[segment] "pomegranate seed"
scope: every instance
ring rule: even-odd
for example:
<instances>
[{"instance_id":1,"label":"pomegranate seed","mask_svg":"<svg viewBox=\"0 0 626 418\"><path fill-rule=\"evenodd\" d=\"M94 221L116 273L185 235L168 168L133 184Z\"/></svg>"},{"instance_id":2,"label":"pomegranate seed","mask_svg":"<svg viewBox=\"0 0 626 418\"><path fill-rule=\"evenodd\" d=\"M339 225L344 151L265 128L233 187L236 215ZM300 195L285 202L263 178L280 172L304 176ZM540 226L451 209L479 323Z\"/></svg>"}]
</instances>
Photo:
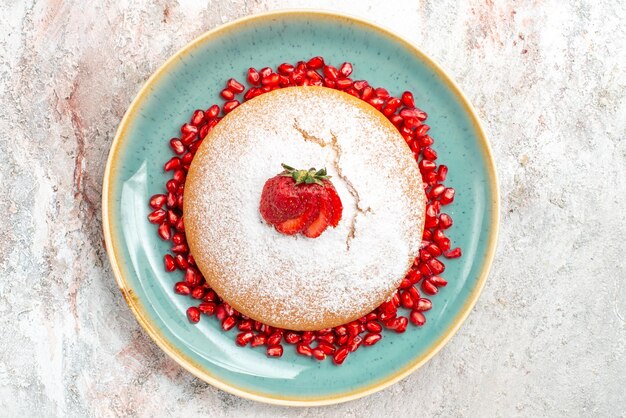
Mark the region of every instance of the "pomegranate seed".
<instances>
[{"instance_id":1,"label":"pomegranate seed","mask_svg":"<svg viewBox=\"0 0 626 418\"><path fill-rule=\"evenodd\" d=\"M241 331L251 331L253 327L253 322L250 320L241 320L238 324L238 329Z\"/></svg>"},{"instance_id":2,"label":"pomegranate seed","mask_svg":"<svg viewBox=\"0 0 626 418\"><path fill-rule=\"evenodd\" d=\"M188 284L184 282L179 282L174 285L174 290L177 294L184 295L188 295L192 292Z\"/></svg>"},{"instance_id":3,"label":"pomegranate seed","mask_svg":"<svg viewBox=\"0 0 626 418\"><path fill-rule=\"evenodd\" d=\"M346 327L342 325L334 328L334 331L338 336L347 335L348 332Z\"/></svg>"},{"instance_id":4,"label":"pomegranate seed","mask_svg":"<svg viewBox=\"0 0 626 418\"><path fill-rule=\"evenodd\" d=\"M179 253L188 253L189 251L189 249L187 245L185 244L178 244L171 247L172 252Z\"/></svg>"},{"instance_id":5,"label":"pomegranate seed","mask_svg":"<svg viewBox=\"0 0 626 418\"><path fill-rule=\"evenodd\" d=\"M277 68L278 73L284 76L287 76L294 72L295 68L293 65L286 63L281 63Z\"/></svg>"},{"instance_id":6,"label":"pomegranate seed","mask_svg":"<svg viewBox=\"0 0 626 418\"><path fill-rule=\"evenodd\" d=\"M384 100L380 98L376 97L373 97L367 102L371 105L378 110L381 110L384 104Z\"/></svg>"},{"instance_id":7,"label":"pomegranate seed","mask_svg":"<svg viewBox=\"0 0 626 418\"><path fill-rule=\"evenodd\" d=\"M219 299L217 295L213 290L209 289L206 293L203 299L206 302L215 302L219 301Z\"/></svg>"},{"instance_id":8,"label":"pomegranate seed","mask_svg":"<svg viewBox=\"0 0 626 418\"><path fill-rule=\"evenodd\" d=\"M182 155L185 151L185 147L181 140L177 138L172 138L170 141L170 146L174 152L178 155Z\"/></svg>"},{"instance_id":9,"label":"pomegranate seed","mask_svg":"<svg viewBox=\"0 0 626 418\"><path fill-rule=\"evenodd\" d=\"M359 92L363 91L368 85L368 82L364 80L359 80L354 82L354 88Z\"/></svg>"},{"instance_id":10,"label":"pomegranate seed","mask_svg":"<svg viewBox=\"0 0 626 418\"><path fill-rule=\"evenodd\" d=\"M340 90L344 90L351 86L352 85L352 81L350 79L346 78L344 79L340 79L335 82L336 88Z\"/></svg>"},{"instance_id":11,"label":"pomegranate seed","mask_svg":"<svg viewBox=\"0 0 626 418\"><path fill-rule=\"evenodd\" d=\"M431 243L427 245L426 249L433 257L437 257L441 255L442 253L441 249L435 244L433 243Z\"/></svg>"},{"instance_id":12,"label":"pomegranate seed","mask_svg":"<svg viewBox=\"0 0 626 418\"><path fill-rule=\"evenodd\" d=\"M326 356L326 355L323 350L320 349L320 348L316 348L312 350L312 354L315 359L320 361L325 360Z\"/></svg>"},{"instance_id":13,"label":"pomegranate seed","mask_svg":"<svg viewBox=\"0 0 626 418\"><path fill-rule=\"evenodd\" d=\"M380 333L382 330L382 326L377 322L371 321L366 323L365 327L369 332L374 333Z\"/></svg>"},{"instance_id":14,"label":"pomegranate seed","mask_svg":"<svg viewBox=\"0 0 626 418\"><path fill-rule=\"evenodd\" d=\"M436 166L436 164L432 161L426 159L422 159L419 163L418 165L420 169L421 172L427 172L435 170Z\"/></svg>"},{"instance_id":15,"label":"pomegranate seed","mask_svg":"<svg viewBox=\"0 0 626 418\"><path fill-rule=\"evenodd\" d=\"M410 117L416 118L421 121L423 121L427 119L427 114L419 109L415 108L405 108L401 110L400 115L405 118Z\"/></svg>"},{"instance_id":16,"label":"pomegranate seed","mask_svg":"<svg viewBox=\"0 0 626 418\"><path fill-rule=\"evenodd\" d=\"M236 318L232 316L228 316L223 320L221 325L223 330L226 331L228 331L233 328L236 324Z\"/></svg>"},{"instance_id":17,"label":"pomegranate seed","mask_svg":"<svg viewBox=\"0 0 626 418\"><path fill-rule=\"evenodd\" d=\"M187 146L193 142L196 139L197 135L196 133L188 133L181 136L180 140L183 145Z\"/></svg>"},{"instance_id":18,"label":"pomegranate seed","mask_svg":"<svg viewBox=\"0 0 626 418\"><path fill-rule=\"evenodd\" d=\"M227 82L227 88L234 93L237 94L244 92L245 88L245 86L233 78L230 78Z\"/></svg>"},{"instance_id":19,"label":"pomegranate seed","mask_svg":"<svg viewBox=\"0 0 626 418\"><path fill-rule=\"evenodd\" d=\"M298 354L306 356L312 356L312 350L308 344L303 343L299 343L296 347L296 350Z\"/></svg>"},{"instance_id":20,"label":"pomegranate seed","mask_svg":"<svg viewBox=\"0 0 626 418\"><path fill-rule=\"evenodd\" d=\"M337 365L338 365L342 364L345 360L349 353L349 351L347 347L340 347L335 353L333 357L333 363Z\"/></svg>"},{"instance_id":21,"label":"pomegranate seed","mask_svg":"<svg viewBox=\"0 0 626 418\"><path fill-rule=\"evenodd\" d=\"M398 317L393 320L389 327L389 328L393 330L397 333L401 333L405 332L408 324L408 319L405 317Z\"/></svg>"},{"instance_id":22,"label":"pomegranate seed","mask_svg":"<svg viewBox=\"0 0 626 418\"><path fill-rule=\"evenodd\" d=\"M427 264L430 269L432 273L436 275L442 273L445 269L445 268L444 264L437 259L433 258L429 260L428 259Z\"/></svg>"},{"instance_id":23,"label":"pomegranate seed","mask_svg":"<svg viewBox=\"0 0 626 418\"><path fill-rule=\"evenodd\" d=\"M428 194L428 197L432 200L436 199L438 197L444 192L445 188L446 187L441 184L440 184L433 187Z\"/></svg>"},{"instance_id":24,"label":"pomegranate seed","mask_svg":"<svg viewBox=\"0 0 626 418\"><path fill-rule=\"evenodd\" d=\"M223 110L224 114L226 114L230 112L236 108L240 103L238 100L229 100L231 101L227 101L223 106Z\"/></svg>"},{"instance_id":25,"label":"pomegranate seed","mask_svg":"<svg viewBox=\"0 0 626 418\"><path fill-rule=\"evenodd\" d=\"M283 354L283 347L280 345L275 345L273 346L269 346L266 351L268 356L273 357L281 357Z\"/></svg>"},{"instance_id":26,"label":"pomegranate seed","mask_svg":"<svg viewBox=\"0 0 626 418\"><path fill-rule=\"evenodd\" d=\"M181 133L186 134L197 134L198 130L197 126L196 126L189 124L185 124L181 126Z\"/></svg>"},{"instance_id":27,"label":"pomegranate seed","mask_svg":"<svg viewBox=\"0 0 626 418\"><path fill-rule=\"evenodd\" d=\"M341 346L346 344L349 341L347 340L351 337L347 334L345 335L341 335L343 336L338 337L336 343Z\"/></svg>"},{"instance_id":28,"label":"pomegranate seed","mask_svg":"<svg viewBox=\"0 0 626 418\"><path fill-rule=\"evenodd\" d=\"M444 213L442 213L439 218L440 220L440 227L443 229L447 229L453 225L453 221L451 217L448 215Z\"/></svg>"},{"instance_id":29,"label":"pomegranate seed","mask_svg":"<svg viewBox=\"0 0 626 418\"><path fill-rule=\"evenodd\" d=\"M423 149L423 154L425 159L431 160L433 161L437 159L437 154L432 148L428 147L427 147Z\"/></svg>"},{"instance_id":30,"label":"pomegranate seed","mask_svg":"<svg viewBox=\"0 0 626 418\"><path fill-rule=\"evenodd\" d=\"M194 287L199 285L201 281L201 277L199 273L193 268L188 268L185 272L185 282Z\"/></svg>"},{"instance_id":31,"label":"pomegranate seed","mask_svg":"<svg viewBox=\"0 0 626 418\"><path fill-rule=\"evenodd\" d=\"M425 324L426 320L425 316L418 310L413 310L410 315L410 320L413 324L418 326L422 326Z\"/></svg>"},{"instance_id":32,"label":"pomegranate seed","mask_svg":"<svg viewBox=\"0 0 626 418\"><path fill-rule=\"evenodd\" d=\"M202 286L198 286L194 288L193 289L191 293L192 298L200 300L201 299L203 299L206 289Z\"/></svg>"},{"instance_id":33,"label":"pomegranate seed","mask_svg":"<svg viewBox=\"0 0 626 418\"><path fill-rule=\"evenodd\" d=\"M351 323L347 325L347 327L349 335L354 336L358 335L361 331L360 326L361 328L361 325L357 323Z\"/></svg>"},{"instance_id":34,"label":"pomegranate seed","mask_svg":"<svg viewBox=\"0 0 626 418\"><path fill-rule=\"evenodd\" d=\"M318 335L316 338L317 340L321 342L325 342L331 344L333 344L336 338L334 334L333 333L329 333L329 334L322 335Z\"/></svg>"},{"instance_id":35,"label":"pomegranate seed","mask_svg":"<svg viewBox=\"0 0 626 418\"><path fill-rule=\"evenodd\" d=\"M168 210L167 213L167 220L170 225L174 227L178 221L178 216L174 211L170 210Z\"/></svg>"},{"instance_id":36,"label":"pomegranate seed","mask_svg":"<svg viewBox=\"0 0 626 418\"><path fill-rule=\"evenodd\" d=\"M421 126L419 120L415 118L410 117L404 118L403 117L398 115L402 119L404 123L404 127L408 128L408 129L412 130ZM417 132L413 132L413 134L417 136Z\"/></svg>"},{"instance_id":37,"label":"pomegranate seed","mask_svg":"<svg viewBox=\"0 0 626 418\"><path fill-rule=\"evenodd\" d=\"M171 237L171 233L170 226L166 223L162 223L158 228L158 235L164 240L169 240Z\"/></svg>"},{"instance_id":38,"label":"pomegranate seed","mask_svg":"<svg viewBox=\"0 0 626 418\"><path fill-rule=\"evenodd\" d=\"M235 315L235 310L227 303L225 302L221 305L224 307L225 311L228 316L232 316Z\"/></svg>"},{"instance_id":39,"label":"pomegranate seed","mask_svg":"<svg viewBox=\"0 0 626 418\"><path fill-rule=\"evenodd\" d=\"M447 281L441 277L436 275L429 278L429 279L431 283L438 287L444 287L447 285Z\"/></svg>"},{"instance_id":40,"label":"pomegranate seed","mask_svg":"<svg viewBox=\"0 0 626 418\"><path fill-rule=\"evenodd\" d=\"M251 68L248 69L247 77L247 81L251 84L255 86L260 84L260 80L261 78L259 74L255 69L251 67Z\"/></svg>"},{"instance_id":41,"label":"pomegranate seed","mask_svg":"<svg viewBox=\"0 0 626 418\"><path fill-rule=\"evenodd\" d=\"M198 307L200 311L204 314L209 316L213 315L216 311L216 304L212 302L202 302Z\"/></svg>"},{"instance_id":42,"label":"pomegranate seed","mask_svg":"<svg viewBox=\"0 0 626 418\"><path fill-rule=\"evenodd\" d=\"M361 336L357 335L349 339L347 346L350 351L351 352L355 352L362 343L363 342L363 338Z\"/></svg>"},{"instance_id":43,"label":"pomegranate seed","mask_svg":"<svg viewBox=\"0 0 626 418\"><path fill-rule=\"evenodd\" d=\"M424 292L429 295L434 295L438 293L438 289L430 280L426 279L421 282L421 287Z\"/></svg>"},{"instance_id":44,"label":"pomegranate seed","mask_svg":"<svg viewBox=\"0 0 626 418\"><path fill-rule=\"evenodd\" d=\"M176 265L179 269L184 270L186 270L189 266L188 262L185 256L181 254L177 254L175 258L174 258Z\"/></svg>"},{"instance_id":45,"label":"pomegranate seed","mask_svg":"<svg viewBox=\"0 0 626 418\"><path fill-rule=\"evenodd\" d=\"M365 101L369 101L373 97L375 93L373 88L370 86L365 86L361 94L361 99Z\"/></svg>"},{"instance_id":46,"label":"pomegranate seed","mask_svg":"<svg viewBox=\"0 0 626 418\"><path fill-rule=\"evenodd\" d=\"M454 199L455 190L452 188L446 188L442 195L440 199L441 204L446 205L452 203Z\"/></svg>"},{"instance_id":47,"label":"pomegranate seed","mask_svg":"<svg viewBox=\"0 0 626 418\"><path fill-rule=\"evenodd\" d=\"M324 60L321 56L317 56L312 58L306 63L306 66L310 69L315 70L323 67L324 65Z\"/></svg>"},{"instance_id":48,"label":"pomegranate seed","mask_svg":"<svg viewBox=\"0 0 626 418\"><path fill-rule=\"evenodd\" d=\"M301 335L296 332L287 332L284 337L285 337L285 341L290 344L295 344L301 341Z\"/></svg>"},{"instance_id":49,"label":"pomegranate seed","mask_svg":"<svg viewBox=\"0 0 626 418\"><path fill-rule=\"evenodd\" d=\"M440 165L437 171L437 180L440 182L446 181L445 180L447 176L448 168L446 165Z\"/></svg>"},{"instance_id":50,"label":"pomegranate seed","mask_svg":"<svg viewBox=\"0 0 626 418\"><path fill-rule=\"evenodd\" d=\"M414 307L414 301L409 292L402 292L401 297L402 308L411 309Z\"/></svg>"},{"instance_id":51,"label":"pomegranate seed","mask_svg":"<svg viewBox=\"0 0 626 418\"><path fill-rule=\"evenodd\" d=\"M198 323L200 320L200 310L196 307L189 307L186 312L188 319L191 323Z\"/></svg>"},{"instance_id":52,"label":"pomegranate seed","mask_svg":"<svg viewBox=\"0 0 626 418\"><path fill-rule=\"evenodd\" d=\"M180 158L176 157L172 157L168 162L167 161L163 167L166 171L170 171L175 170L180 167Z\"/></svg>"},{"instance_id":53,"label":"pomegranate seed","mask_svg":"<svg viewBox=\"0 0 626 418\"><path fill-rule=\"evenodd\" d=\"M243 332L238 334L235 340L236 344L240 346L245 346L254 339L255 336L253 332L247 331L249 332Z\"/></svg>"},{"instance_id":54,"label":"pomegranate seed","mask_svg":"<svg viewBox=\"0 0 626 418\"><path fill-rule=\"evenodd\" d=\"M404 91L401 97L401 99L402 103L406 106L410 108L411 108L415 107L414 98L413 94L409 91Z\"/></svg>"},{"instance_id":55,"label":"pomegranate seed","mask_svg":"<svg viewBox=\"0 0 626 418\"><path fill-rule=\"evenodd\" d=\"M199 126L204 120L204 111L197 109L193 114L191 120L190 119L190 124L194 126Z\"/></svg>"},{"instance_id":56,"label":"pomegranate seed","mask_svg":"<svg viewBox=\"0 0 626 418\"><path fill-rule=\"evenodd\" d=\"M282 338L282 334L277 332L275 332L270 335L267 340L267 344L270 346L278 345L281 342Z\"/></svg>"},{"instance_id":57,"label":"pomegranate seed","mask_svg":"<svg viewBox=\"0 0 626 418\"><path fill-rule=\"evenodd\" d=\"M344 77L348 77L352 72L353 70L352 64L348 62L344 62L339 69L339 73Z\"/></svg>"},{"instance_id":58,"label":"pomegranate seed","mask_svg":"<svg viewBox=\"0 0 626 418\"><path fill-rule=\"evenodd\" d=\"M309 331L306 331L302 333L302 342L306 344L310 344L311 342L315 340L315 336L313 332Z\"/></svg>"},{"instance_id":59,"label":"pomegranate seed","mask_svg":"<svg viewBox=\"0 0 626 418\"><path fill-rule=\"evenodd\" d=\"M221 97L222 97L226 100L233 100L235 96L234 92L228 89L223 89L220 93Z\"/></svg>"},{"instance_id":60,"label":"pomegranate seed","mask_svg":"<svg viewBox=\"0 0 626 418\"><path fill-rule=\"evenodd\" d=\"M363 341L364 346L371 346L377 343L382 337L380 334L376 333L367 333Z\"/></svg>"},{"instance_id":61,"label":"pomegranate seed","mask_svg":"<svg viewBox=\"0 0 626 418\"><path fill-rule=\"evenodd\" d=\"M325 77L329 79L334 81L337 80L338 76L338 71L335 67L331 66L325 66L323 69L323 73Z\"/></svg>"},{"instance_id":62,"label":"pomegranate seed","mask_svg":"<svg viewBox=\"0 0 626 418\"><path fill-rule=\"evenodd\" d=\"M462 253L461 249L458 247L446 252L444 255L445 257L450 259L457 258L461 257Z\"/></svg>"},{"instance_id":63,"label":"pomegranate seed","mask_svg":"<svg viewBox=\"0 0 626 418\"><path fill-rule=\"evenodd\" d=\"M258 334L260 335L255 336L251 343L251 346L254 347L261 346L266 344L267 337L263 334Z\"/></svg>"},{"instance_id":64,"label":"pomegranate seed","mask_svg":"<svg viewBox=\"0 0 626 418\"><path fill-rule=\"evenodd\" d=\"M425 298L421 298L417 301L415 309L419 311L427 311L431 309L432 308L432 304L430 300Z\"/></svg>"},{"instance_id":65,"label":"pomegranate seed","mask_svg":"<svg viewBox=\"0 0 626 418\"><path fill-rule=\"evenodd\" d=\"M157 209L151 213L147 217L149 221L150 222L154 224L160 224L164 222L166 218L166 211L161 209Z\"/></svg>"},{"instance_id":66,"label":"pomegranate seed","mask_svg":"<svg viewBox=\"0 0 626 418\"><path fill-rule=\"evenodd\" d=\"M261 79L262 79L272 74L273 70L269 67L263 67L259 72Z\"/></svg>"},{"instance_id":67,"label":"pomegranate seed","mask_svg":"<svg viewBox=\"0 0 626 418\"><path fill-rule=\"evenodd\" d=\"M164 263L166 271L171 272L175 270L176 266L174 258L171 254L166 254L164 257Z\"/></svg>"}]
</instances>

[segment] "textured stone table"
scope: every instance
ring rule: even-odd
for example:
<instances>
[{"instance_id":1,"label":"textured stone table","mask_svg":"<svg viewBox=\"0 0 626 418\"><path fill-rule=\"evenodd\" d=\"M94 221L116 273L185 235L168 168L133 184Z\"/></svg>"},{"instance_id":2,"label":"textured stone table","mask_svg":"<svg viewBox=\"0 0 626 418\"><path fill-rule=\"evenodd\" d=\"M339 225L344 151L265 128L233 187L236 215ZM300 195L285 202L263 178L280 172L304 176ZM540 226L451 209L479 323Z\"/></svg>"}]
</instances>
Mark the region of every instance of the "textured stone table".
<instances>
[{"instance_id":1,"label":"textured stone table","mask_svg":"<svg viewBox=\"0 0 626 418\"><path fill-rule=\"evenodd\" d=\"M626 7L621 0L499 2L399 1L392 6L380 1L319 1L314 6L352 13L385 24L422 47L452 73L478 110L492 141L502 188L502 226L495 264L483 294L464 327L434 359L404 381L365 399L326 408L292 409L264 405L234 397L199 381L165 356L139 327L118 290L103 249L100 210L101 182L109 146L125 109L144 81L165 59L197 35L233 18L280 7L306 7L310 2L165 0L132 2L109 0L102 2L8 0L0 12L0 214L0 416L243 416L368 416L592 416L625 416L626 407L626 82Z\"/></svg>"}]
</instances>

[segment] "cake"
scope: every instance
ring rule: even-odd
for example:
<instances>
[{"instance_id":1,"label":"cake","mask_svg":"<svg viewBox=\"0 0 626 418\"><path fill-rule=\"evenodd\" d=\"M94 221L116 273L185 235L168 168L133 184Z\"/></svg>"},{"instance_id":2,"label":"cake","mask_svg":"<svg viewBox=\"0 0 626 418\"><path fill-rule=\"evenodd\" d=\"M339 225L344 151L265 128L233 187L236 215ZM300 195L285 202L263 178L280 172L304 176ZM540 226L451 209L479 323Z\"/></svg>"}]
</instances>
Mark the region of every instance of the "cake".
<instances>
[{"instance_id":1,"label":"cake","mask_svg":"<svg viewBox=\"0 0 626 418\"><path fill-rule=\"evenodd\" d=\"M253 319L275 327L294 330L318 330L343 324L362 317L390 298L417 256L421 245L425 200L422 179L413 154L395 127L379 112L368 104L346 93L322 87L291 87L272 91L241 104L222 119L206 137L193 159L185 185L184 211L187 240L197 265L210 286L235 309ZM315 173L323 172L341 200L342 212L338 222L312 238L303 234L285 234L265 220L259 209L264 185L275 176L290 175L281 164L301 168L316 167Z\"/></svg>"}]
</instances>

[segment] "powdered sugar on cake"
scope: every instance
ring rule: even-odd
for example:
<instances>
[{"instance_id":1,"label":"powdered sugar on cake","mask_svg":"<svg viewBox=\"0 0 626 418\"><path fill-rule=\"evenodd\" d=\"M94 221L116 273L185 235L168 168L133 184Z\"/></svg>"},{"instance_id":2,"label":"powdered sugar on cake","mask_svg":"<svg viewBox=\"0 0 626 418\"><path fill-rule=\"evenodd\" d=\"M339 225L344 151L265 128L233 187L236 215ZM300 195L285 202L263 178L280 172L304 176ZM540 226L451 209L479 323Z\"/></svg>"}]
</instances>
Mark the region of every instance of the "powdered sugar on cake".
<instances>
[{"instance_id":1,"label":"powdered sugar on cake","mask_svg":"<svg viewBox=\"0 0 626 418\"><path fill-rule=\"evenodd\" d=\"M327 324L338 318L354 319L373 309L392 293L404 276L418 252L421 240L425 199L419 171L411 152L393 126L375 114L376 110L362 107L351 96L321 87L295 87L268 93L243 104L222 120L207 137L195 156L186 185L184 216L192 252L207 280L223 298L243 313L269 324L285 326L286 320L293 329L310 329L310 323ZM317 239L281 234L262 221L259 211L259 201L265 181L281 171L281 163L303 168L326 168L344 205L343 218L335 229L329 228Z\"/></svg>"}]
</instances>

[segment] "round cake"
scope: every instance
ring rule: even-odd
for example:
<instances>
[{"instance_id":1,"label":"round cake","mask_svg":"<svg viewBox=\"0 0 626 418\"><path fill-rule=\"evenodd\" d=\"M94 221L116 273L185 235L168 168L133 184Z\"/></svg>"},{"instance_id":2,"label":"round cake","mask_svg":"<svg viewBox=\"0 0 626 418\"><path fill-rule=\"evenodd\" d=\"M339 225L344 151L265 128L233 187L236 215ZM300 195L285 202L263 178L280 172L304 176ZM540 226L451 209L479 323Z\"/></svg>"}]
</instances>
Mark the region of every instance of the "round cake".
<instances>
[{"instance_id":1,"label":"round cake","mask_svg":"<svg viewBox=\"0 0 626 418\"><path fill-rule=\"evenodd\" d=\"M423 230L425 198L421 176L413 155L396 128L379 112L368 104L348 94L322 87L290 87L269 92L244 103L233 110L207 135L192 162L185 185L184 216L188 243L197 265L211 287L229 304L244 315L275 327L294 330L317 330L336 326L360 318L391 297L418 254ZM316 238L282 233L264 220L259 211L259 201L266 181L282 172L281 164L304 168L324 168L342 203L343 211L336 227L327 229Z\"/></svg>"}]
</instances>

